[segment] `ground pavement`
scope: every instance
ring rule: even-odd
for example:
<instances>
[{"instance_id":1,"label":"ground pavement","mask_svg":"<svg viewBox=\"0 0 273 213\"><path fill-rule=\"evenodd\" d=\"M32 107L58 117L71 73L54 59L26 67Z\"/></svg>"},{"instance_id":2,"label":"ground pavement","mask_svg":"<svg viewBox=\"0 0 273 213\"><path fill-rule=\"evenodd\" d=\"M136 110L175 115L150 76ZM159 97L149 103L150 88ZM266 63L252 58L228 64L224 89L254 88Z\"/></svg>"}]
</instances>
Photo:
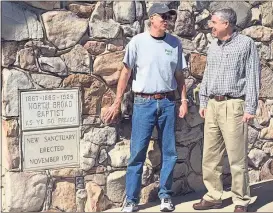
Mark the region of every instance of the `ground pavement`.
<instances>
[{"instance_id":1,"label":"ground pavement","mask_svg":"<svg viewBox=\"0 0 273 213\"><path fill-rule=\"evenodd\" d=\"M249 212L273 212L273 180L267 181L256 183L251 186L251 195L252 197L251 204L249 207ZM204 193L191 193L187 195L183 196L173 197L173 201L176 206L175 212L197 212L192 207L193 203L197 203ZM224 199L223 203L224 207L223 209L202 211L203 212L233 212L235 206L232 204L230 191L224 191ZM139 212L159 212L160 201L155 201L157 202L152 202L148 204L140 205L140 209ZM120 212L120 208L112 209L106 211L108 212Z\"/></svg>"}]
</instances>

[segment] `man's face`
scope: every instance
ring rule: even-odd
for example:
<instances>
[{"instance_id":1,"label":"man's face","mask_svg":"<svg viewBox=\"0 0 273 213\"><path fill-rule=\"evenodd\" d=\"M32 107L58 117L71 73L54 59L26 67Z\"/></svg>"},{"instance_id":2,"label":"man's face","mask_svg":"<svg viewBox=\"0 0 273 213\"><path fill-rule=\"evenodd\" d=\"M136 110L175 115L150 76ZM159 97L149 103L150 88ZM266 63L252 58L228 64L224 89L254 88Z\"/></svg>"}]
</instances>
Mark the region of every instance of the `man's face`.
<instances>
[{"instance_id":1,"label":"man's face","mask_svg":"<svg viewBox=\"0 0 273 213\"><path fill-rule=\"evenodd\" d=\"M227 28L229 24L227 21L223 21L222 19L215 15L212 15L211 19L208 24L209 28L210 27L212 31L212 36L218 38L222 38L220 37L223 37L221 36L226 34Z\"/></svg>"},{"instance_id":2,"label":"man's face","mask_svg":"<svg viewBox=\"0 0 273 213\"><path fill-rule=\"evenodd\" d=\"M154 15L150 17L151 24L157 29L162 31L166 31L168 24L168 20L170 20L170 18L171 18L169 13L166 13L162 14L154 14Z\"/></svg>"}]
</instances>

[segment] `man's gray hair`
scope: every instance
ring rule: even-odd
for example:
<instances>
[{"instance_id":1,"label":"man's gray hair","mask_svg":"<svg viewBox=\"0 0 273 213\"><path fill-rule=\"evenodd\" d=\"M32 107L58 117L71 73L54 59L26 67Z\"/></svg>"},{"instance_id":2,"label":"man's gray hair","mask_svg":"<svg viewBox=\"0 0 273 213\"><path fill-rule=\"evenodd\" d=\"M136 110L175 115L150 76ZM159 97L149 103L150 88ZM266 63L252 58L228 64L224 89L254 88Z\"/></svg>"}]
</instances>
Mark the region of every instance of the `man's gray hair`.
<instances>
[{"instance_id":1,"label":"man's gray hair","mask_svg":"<svg viewBox=\"0 0 273 213\"><path fill-rule=\"evenodd\" d=\"M235 11L231 8L227 8L229 7L225 8L224 8L216 10L211 14L214 15L215 15L219 17L223 20L228 21L232 27L235 27L237 22L237 16Z\"/></svg>"}]
</instances>

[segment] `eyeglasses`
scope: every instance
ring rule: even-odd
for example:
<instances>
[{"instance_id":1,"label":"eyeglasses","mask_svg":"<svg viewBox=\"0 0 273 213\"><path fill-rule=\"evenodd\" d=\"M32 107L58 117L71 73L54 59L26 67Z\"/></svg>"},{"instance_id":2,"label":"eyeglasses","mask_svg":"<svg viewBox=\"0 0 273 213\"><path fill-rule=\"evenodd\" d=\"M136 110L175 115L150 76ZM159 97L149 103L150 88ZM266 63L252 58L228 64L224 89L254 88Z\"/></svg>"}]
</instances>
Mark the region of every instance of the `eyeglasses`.
<instances>
[{"instance_id":1,"label":"eyeglasses","mask_svg":"<svg viewBox=\"0 0 273 213\"><path fill-rule=\"evenodd\" d=\"M167 21L171 19L171 16L167 13L163 13L165 14L154 14L160 16L162 19Z\"/></svg>"}]
</instances>

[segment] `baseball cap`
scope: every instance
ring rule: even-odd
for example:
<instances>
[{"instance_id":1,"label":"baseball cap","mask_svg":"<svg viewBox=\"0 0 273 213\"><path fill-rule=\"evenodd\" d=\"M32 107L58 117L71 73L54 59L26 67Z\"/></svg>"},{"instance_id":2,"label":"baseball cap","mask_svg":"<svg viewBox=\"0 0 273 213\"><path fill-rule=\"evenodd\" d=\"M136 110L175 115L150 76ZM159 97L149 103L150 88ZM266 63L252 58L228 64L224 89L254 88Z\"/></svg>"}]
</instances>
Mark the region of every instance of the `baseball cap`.
<instances>
[{"instance_id":1,"label":"baseball cap","mask_svg":"<svg viewBox=\"0 0 273 213\"><path fill-rule=\"evenodd\" d=\"M176 13L176 11L172 9L169 9L169 8L166 4L162 3L155 3L149 8L148 15L149 17L155 14L161 14L168 13L168 11L171 15L175 15Z\"/></svg>"}]
</instances>

